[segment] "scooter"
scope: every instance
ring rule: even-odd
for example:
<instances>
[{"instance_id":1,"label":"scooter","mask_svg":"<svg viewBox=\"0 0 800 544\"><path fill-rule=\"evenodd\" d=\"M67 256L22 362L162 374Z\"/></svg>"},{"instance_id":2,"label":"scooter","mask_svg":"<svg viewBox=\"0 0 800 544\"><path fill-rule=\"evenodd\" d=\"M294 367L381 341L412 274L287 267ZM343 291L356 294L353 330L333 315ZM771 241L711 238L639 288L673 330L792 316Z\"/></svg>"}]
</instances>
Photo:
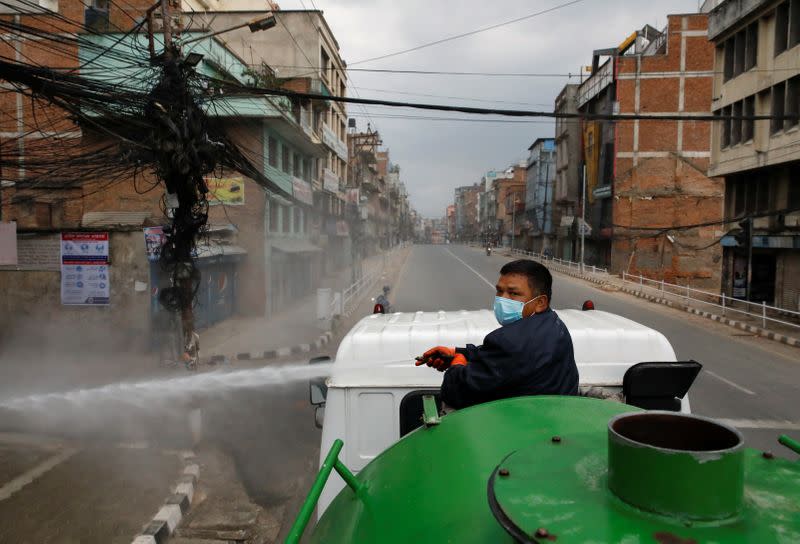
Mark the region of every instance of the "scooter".
<instances>
[{"instance_id":1,"label":"scooter","mask_svg":"<svg viewBox=\"0 0 800 544\"><path fill-rule=\"evenodd\" d=\"M388 285L383 287L383 293L379 295L375 298L373 300L375 303L373 310L373 313L393 313L393 309L390 302L389 303L388 294L390 292L390 288Z\"/></svg>"}]
</instances>

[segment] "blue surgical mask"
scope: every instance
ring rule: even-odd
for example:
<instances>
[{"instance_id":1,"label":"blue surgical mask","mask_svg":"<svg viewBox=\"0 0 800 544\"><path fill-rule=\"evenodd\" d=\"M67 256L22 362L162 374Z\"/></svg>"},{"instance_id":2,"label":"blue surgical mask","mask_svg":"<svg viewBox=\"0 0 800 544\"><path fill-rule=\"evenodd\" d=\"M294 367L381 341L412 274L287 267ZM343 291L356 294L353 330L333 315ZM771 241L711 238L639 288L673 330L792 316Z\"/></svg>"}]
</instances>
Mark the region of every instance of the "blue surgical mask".
<instances>
[{"instance_id":1,"label":"blue surgical mask","mask_svg":"<svg viewBox=\"0 0 800 544\"><path fill-rule=\"evenodd\" d=\"M496 296L494 303L494 311L497 321L504 326L515 322L522 319L524 306L540 297L536 297L527 302L523 303L523 302L502 297Z\"/></svg>"}]
</instances>

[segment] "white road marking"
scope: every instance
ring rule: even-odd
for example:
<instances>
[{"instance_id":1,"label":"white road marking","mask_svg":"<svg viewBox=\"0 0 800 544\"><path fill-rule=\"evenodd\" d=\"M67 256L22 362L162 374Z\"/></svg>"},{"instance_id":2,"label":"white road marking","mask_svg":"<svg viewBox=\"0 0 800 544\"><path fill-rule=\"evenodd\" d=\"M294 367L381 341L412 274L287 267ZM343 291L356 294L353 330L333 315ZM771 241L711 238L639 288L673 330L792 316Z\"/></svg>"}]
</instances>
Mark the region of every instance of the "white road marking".
<instances>
[{"instance_id":1,"label":"white road marking","mask_svg":"<svg viewBox=\"0 0 800 544\"><path fill-rule=\"evenodd\" d=\"M471 271L487 284L493 291L497 286L488 280L472 267L463 260L453 253L449 248L445 250L453 257L460 262Z\"/></svg>"},{"instance_id":2,"label":"white road marking","mask_svg":"<svg viewBox=\"0 0 800 544\"><path fill-rule=\"evenodd\" d=\"M55 467L62 463L77 453L77 449L67 448L60 453L48 459L26 472L10 481L0 488L0 501L7 499L24 487Z\"/></svg>"},{"instance_id":3,"label":"white road marking","mask_svg":"<svg viewBox=\"0 0 800 544\"><path fill-rule=\"evenodd\" d=\"M704 368L704 372L734 388L739 390L749 395L756 396L756 393L733 382L709 370L705 369Z\"/></svg>"},{"instance_id":4,"label":"white road marking","mask_svg":"<svg viewBox=\"0 0 800 544\"><path fill-rule=\"evenodd\" d=\"M800 430L800 422L794 422L782 420L762 420L740 419L726 419L717 419L716 420L740 429L775 429Z\"/></svg>"}]
</instances>

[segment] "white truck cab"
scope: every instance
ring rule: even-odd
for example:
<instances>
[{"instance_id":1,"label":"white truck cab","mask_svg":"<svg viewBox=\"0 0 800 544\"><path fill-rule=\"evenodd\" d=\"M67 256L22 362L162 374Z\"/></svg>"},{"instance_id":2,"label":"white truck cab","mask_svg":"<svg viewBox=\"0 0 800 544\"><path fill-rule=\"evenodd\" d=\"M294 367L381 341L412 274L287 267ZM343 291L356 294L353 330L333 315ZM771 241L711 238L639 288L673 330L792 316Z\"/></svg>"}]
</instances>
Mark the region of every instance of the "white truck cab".
<instances>
[{"instance_id":1,"label":"white truck cab","mask_svg":"<svg viewBox=\"0 0 800 544\"><path fill-rule=\"evenodd\" d=\"M463 346L469 343L480 345L487 334L500 327L492 311L486 310L378 314L370 315L357 323L341 342L330 374L323 387L320 382L311 384L311 401L318 406L318 424L322 420L321 462L335 440L342 439L345 445L338 458L356 474L387 448L421 425L422 395L439 395L443 374L427 366L414 366L414 358L433 346ZM625 400L644 408L664 408L688 413L690 409L687 392L701 366L696 362L678 363L671 345L661 333L618 315L600 311L558 310L557 314L569 329L572 338L582 394L622 398L624 381L627 388ZM334 472L324 489L318 504L318 516L322 514L345 484ZM635 366L643 378L638 385L626 373ZM636 389L642 403L630 402L632 387ZM659 393L666 386L668 391Z\"/></svg>"}]
</instances>

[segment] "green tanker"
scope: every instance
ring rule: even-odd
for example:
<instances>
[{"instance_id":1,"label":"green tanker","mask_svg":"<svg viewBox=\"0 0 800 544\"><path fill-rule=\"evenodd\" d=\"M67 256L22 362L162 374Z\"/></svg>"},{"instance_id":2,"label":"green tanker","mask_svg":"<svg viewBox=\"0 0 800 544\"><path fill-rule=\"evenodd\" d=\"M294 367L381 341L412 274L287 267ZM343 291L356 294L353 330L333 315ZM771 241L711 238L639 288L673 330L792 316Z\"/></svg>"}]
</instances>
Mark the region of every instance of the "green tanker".
<instances>
[{"instance_id":1,"label":"green tanker","mask_svg":"<svg viewBox=\"0 0 800 544\"><path fill-rule=\"evenodd\" d=\"M404 438L378 456L355 477L337 459L342 443L336 441L286 542L298 542L330 472L336 470L348 485L332 502L307 540L312 543L366 543L375 544L556 542L561 543L689 544L710 543L800 543L800 463L775 457L770 453L744 448L741 434L732 427L701 417L673 412L646 412L621 403L578 397L523 397L482 405L439 417L431 398L426 399L425 426ZM781 436L782 444L800 454L800 443Z\"/></svg>"}]
</instances>

